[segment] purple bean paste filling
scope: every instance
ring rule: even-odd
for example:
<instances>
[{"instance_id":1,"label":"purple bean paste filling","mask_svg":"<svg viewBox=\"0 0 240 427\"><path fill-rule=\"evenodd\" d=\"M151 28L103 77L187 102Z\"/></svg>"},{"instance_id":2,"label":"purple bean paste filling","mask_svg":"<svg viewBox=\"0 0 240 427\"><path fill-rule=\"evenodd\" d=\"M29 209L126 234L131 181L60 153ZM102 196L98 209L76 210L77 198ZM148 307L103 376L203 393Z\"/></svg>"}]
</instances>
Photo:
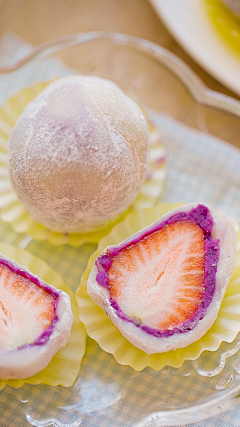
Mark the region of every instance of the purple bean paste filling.
<instances>
[{"instance_id":1,"label":"purple bean paste filling","mask_svg":"<svg viewBox=\"0 0 240 427\"><path fill-rule=\"evenodd\" d=\"M203 230L204 236L205 260L204 276L205 278L205 289L201 303L198 309L192 317L179 326L170 330L160 330L151 328L145 325L141 324L140 320L126 316L116 301L110 298L110 304L119 318L126 321L133 323L145 332L156 337L168 337L178 333L185 333L191 331L205 315L208 307L212 300L215 292L216 284L216 274L220 251L219 244L219 240L211 238L211 234L214 222L209 210L206 206L200 204L188 212L179 212L173 215L166 220L159 223L143 233L129 242L121 244L116 247L109 249L107 253L98 257L95 263L98 270L96 280L99 285L108 289L108 271L112 263L112 259L119 254L121 250L136 244L142 239L158 231L175 222L188 220L195 223Z\"/></svg>"},{"instance_id":2,"label":"purple bean paste filling","mask_svg":"<svg viewBox=\"0 0 240 427\"><path fill-rule=\"evenodd\" d=\"M10 269L13 272L33 282L33 283L49 292L54 298L54 316L51 323L35 341L34 343L25 344L17 348L16 350L26 349L34 346L38 346L46 344L50 337L54 329L56 324L58 321L58 317L56 313L60 296L58 292L53 290L52 288L43 281L39 279L35 276L28 272L14 265L9 261L0 257L0 264L4 265Z\"/></svg>"}]
</instances>

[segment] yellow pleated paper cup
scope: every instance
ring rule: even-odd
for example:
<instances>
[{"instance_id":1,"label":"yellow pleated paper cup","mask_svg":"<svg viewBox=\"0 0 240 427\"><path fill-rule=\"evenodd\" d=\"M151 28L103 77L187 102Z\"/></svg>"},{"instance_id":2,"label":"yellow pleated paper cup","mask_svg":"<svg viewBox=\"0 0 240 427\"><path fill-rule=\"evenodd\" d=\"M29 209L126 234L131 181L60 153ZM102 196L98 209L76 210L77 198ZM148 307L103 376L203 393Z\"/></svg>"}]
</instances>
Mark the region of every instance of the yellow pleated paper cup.
<instances>
[{"instance_id":1,"label":"yellow pleated paper cup","mask_svg":"<svg viewBox=\"0 0 240 427\"><path fill-rule=\"evenodd\" d=\"M37 223L26 210L24 206L18 198L12 186L9 174L7 161L8 143L11 132L18 117L29 102L41 92L52 81L38 83L30 87L25 88L13 97L8 99L0 110L0 219L6 223L10 223L16 232L28 234L36 240L41 241L45 240L54 245L58 245L67 244L73 246L80 246L86 243L98 243L101 238L110 232L114 225L125 218L127 212L110 222L105 226L98 230L92 232L82 233L62 233L54 232ZM150 144L149 149L149 156L148 171L144 182L138 195L129 211L137 209L149 208L156 205L163 190L166 174L166 167L165 152L158 129L149 121Z\"/></svg>"},{"instance_id":2,"label":"yellow pleated paper cup","mask_svg":"<svg viewBox=\"0 0 240 427\"><path fill-rule=\"evenodd\" d=\"M82 278L80 286L76 293L80 318L85 326L88 335L96 341L102 349L113 355L118 363L132 367L135 371L140 371L149 366L155 370L160 370L166 366L171 366L177 368L181 366L185 360L196 360L204 350L214 351L217 350L223 341L232 342L240 330L240 234L238 231L238 247L235 268L220 309L218 317L214 324L202 338L196 342L184 348L173 350L163 353L148 355L131 344L114 325L103 310L91 300L87 293L87 280L96 260L107 246L117 244L139 230L149 225L171 210L176 208L179 204L160 204L154 208L129 214L123 222L116 225L109 234L100 241L97 249L90 257L87 268Z\"/></svg>"},{"instance_id":3,"label":"yellow pleated paper cup","mask_svg":"<svg viewBox=\"0 0 240 427\"><path fill-rule=\"evenodd\" d=\"M45 262L26 251L4 243L0 243L0 252L4 255L14 260L30 270L33 274L38 275L41 279L59 289L64 291L70 296L73 315L73 323L70 337L66 346L61 349L56 353L47 367L35 375L25 379L17 380L0 380L0 390L8 385L14 388L19 388L25 383L34 385L41 384L47 384L53 386L61 385L65 387L72 386L79 373L81 362L85 352L86 344L86 332L79 318L78 312L78 308L75 297L70 288L66 285L58 274L48 266Z\"/></svg>"}]
</instances>

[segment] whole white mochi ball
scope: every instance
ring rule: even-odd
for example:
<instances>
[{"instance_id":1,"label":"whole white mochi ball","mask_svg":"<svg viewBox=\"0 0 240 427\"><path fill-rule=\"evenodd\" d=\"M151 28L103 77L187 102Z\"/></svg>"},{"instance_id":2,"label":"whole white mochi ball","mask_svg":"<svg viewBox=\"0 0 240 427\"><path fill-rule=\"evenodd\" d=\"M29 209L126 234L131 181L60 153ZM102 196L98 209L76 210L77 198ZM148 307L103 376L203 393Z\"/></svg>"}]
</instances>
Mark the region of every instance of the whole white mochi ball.
<instances>
[{"instance_id":1,"label":"whole white mochi ball","mask_svg":"<svg viewBox=\"0 0 240 427\"><path fill-rule=\"evenodd\" d=\"M12 184L19 198L35 220L53 231L64 232L85 232L99 228L124 211L133 201L138 193L144 178L147 164L148 144L148 127L141 109L113 82L98 77L88 76L68 76L52 83L28 104L16 122L9 141L9 168Z\"/></svg>"}]
</instances>

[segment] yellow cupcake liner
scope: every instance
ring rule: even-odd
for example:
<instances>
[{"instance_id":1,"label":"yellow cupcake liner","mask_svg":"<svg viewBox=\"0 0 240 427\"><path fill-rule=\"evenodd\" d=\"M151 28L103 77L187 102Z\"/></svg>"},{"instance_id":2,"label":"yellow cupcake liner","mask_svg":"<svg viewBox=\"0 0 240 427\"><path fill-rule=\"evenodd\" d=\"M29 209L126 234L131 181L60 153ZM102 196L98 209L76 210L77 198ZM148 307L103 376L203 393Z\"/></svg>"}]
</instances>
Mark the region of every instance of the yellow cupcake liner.
<instances>
[{"instance_id":1,"label":"yellow cupcake liner","mask_svg":"<svg viewBox=\"0 0 240 427\"><path fill-rule=\"evenodd\" d=\"M102 349L113 355L118 363L124 365L128 365L138 372L149 366L155 370L160 370L168 365L177 368L181 366L185 360L196 360L204 350L214 351L218 349L222 341L232 342L240 330L240 234L238 231L238 247L235 268L220 309L218 317L214 324L202 338L196 342L184 348L151 355L147 355L144 351L140 350L130 343L113 324L106 314L87 294L87 283L88 277L94 265L95 260L103 251L107 246L117 244L137 231L149 225L171 210L176 208L180 204L169 204L163 203L154 208L129 214L123 222L116 225L109 234L100 241L97 250L90 256L87 268L82 277L81 283L76 293L80 318L85 326L88 335L96 341Z\"/></svg>"},{"instance_id":2,"label":"yellow cupcake liner","mask_svg":"<svg viewBox=\"0 0 240 427\"><path fill-rule=\"evenodd\" d=\"M50 82L44 82L38 83L30 87L25 88L13 97L8 99L0 110L0 210L0 219L5 222L10 223L15 231L19 233L26 233L36 240L41 241L46 240L54 245L68 244L72 246L80 246L86 243L98 243L101 238L110 232L111 228L118 222L124 219L126 215L130 210L149 208L155 206L163 190L166 173L165 150L162 144L159 132L155 126L149 121L150 142L148 170L145 181L142 186L139 194L129 210L100 229L91 232L83 233L62 233L54 232L37 223L25 209L23 204L21 203L12 187L7 162L8 141L13 127L18 117L29 102L41 92Z\"/></svg>"},{"instance_id":3,"label":"yellow cupcake liner","mask_svg":"<svg viewBox=\"0 0 240 427\"><path fill-rule=\"evenodd\" d=\"M19 388L25 383L34 385L43 384L54 386L61 385L65 387L72 386L79 373L81 362L85 352L86 344L86 332L79 318L78 312L78 308L75 297L71 289L66 285L58 274L48 266L45 262L26 251L4 243L0 243L0 252L6 256L16 261L20 264L29 269L33 274L37 275L46 282L64 291L70 296L73 315L73 324L70 337L67 345L56 353L47 367L35 375L25 379L15 380L0 380L0 390L8 385L14 388Z\"/></svg>"}]
</instances>

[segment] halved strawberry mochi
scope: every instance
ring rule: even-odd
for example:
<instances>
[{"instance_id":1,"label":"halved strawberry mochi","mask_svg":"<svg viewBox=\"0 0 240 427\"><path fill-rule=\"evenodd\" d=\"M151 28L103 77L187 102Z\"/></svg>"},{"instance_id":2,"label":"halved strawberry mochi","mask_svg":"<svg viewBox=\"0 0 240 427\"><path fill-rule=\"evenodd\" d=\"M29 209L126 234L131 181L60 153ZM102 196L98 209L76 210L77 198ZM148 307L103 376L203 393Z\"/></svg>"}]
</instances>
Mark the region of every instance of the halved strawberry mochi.
<instances>
[{"instance_id":1,"label":"halved strawberry mochi","mask_svg":"<svg viewBox=\"0 0 240 427\"><path fill-rule=\"evenodd\" d=\"M26 378L35 374L46 367L54 355L59 349L67 344L70 335L73 319L70 297L64 291L58 290L53 287L34 275L27 269L20 265L16 262L0 254L0 379L17 379Z\"/></svg>"},{"instance_id":2,"label":"halved strawberry mochi","mask_svg":"<svg viewBox=\"0 0 240 427\"><path fill-rule=\"evenodd\" d=\"M109 246L97 260L88 280L87 287L88 293L93 300L104 309L108 316L125 337L134 345L149 354L167 351L184 347L200 339L212 325L217 317L221 303L234 268L237 247L236 232L232 221L221 213L205 205L193 203L178 208L165 215L154 223L131 236L116 246Z\"/></svg>"}]
</instances>

